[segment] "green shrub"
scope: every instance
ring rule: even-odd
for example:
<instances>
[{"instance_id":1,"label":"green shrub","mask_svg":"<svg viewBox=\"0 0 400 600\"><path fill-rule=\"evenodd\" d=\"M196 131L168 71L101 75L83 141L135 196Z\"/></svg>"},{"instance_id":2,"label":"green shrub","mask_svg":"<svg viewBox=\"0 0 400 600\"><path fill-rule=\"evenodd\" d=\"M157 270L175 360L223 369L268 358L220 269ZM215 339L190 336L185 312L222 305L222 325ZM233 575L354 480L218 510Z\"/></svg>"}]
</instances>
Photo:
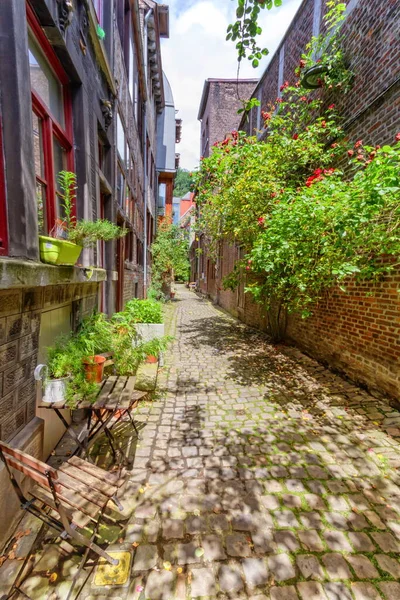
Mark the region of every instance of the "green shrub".
<instances>
[{"instance_id":1,"label":"green shrub","mask_svg":"<svg viewBox=\"0 0 400 600\"><path fill-rule=\"evenodd\" d=\"M128 301L123 312L135 323L151 323L159 324L163 323L162 305L155 300L151 299L143 300L133 299Z\"/></svg>"}]
</instances>

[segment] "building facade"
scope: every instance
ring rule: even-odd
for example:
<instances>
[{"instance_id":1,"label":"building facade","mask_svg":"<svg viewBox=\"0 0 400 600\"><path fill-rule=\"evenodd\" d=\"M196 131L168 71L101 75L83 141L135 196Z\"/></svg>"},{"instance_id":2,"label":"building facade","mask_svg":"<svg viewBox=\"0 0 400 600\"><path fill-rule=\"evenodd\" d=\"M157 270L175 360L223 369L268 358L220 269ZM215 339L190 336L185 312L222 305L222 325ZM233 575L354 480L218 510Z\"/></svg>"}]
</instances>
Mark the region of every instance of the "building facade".
<instances>
[{"instance_id":1,"label":"building facade","mask_svg":"<svg viewBox=\"0 0 400 600\"><path fill-rule=\"evenodd\" d=\"M201 123L200 155L206 157L210 155L212 146L217 142L221 141L234 130L238 128L240 122L240 118L237 112L242 105L242 101L250 98L258 81L257 79L207 79L204 84L203 91L198 114L198 119Z\"/></svg>"},{"instance_id":2,"label":"building facade","mask_svg":"<svg viewBox=\"0 0 400 600\"><path fill-rule=\"evenodd\" d=\"M156 166L157 154L157 119L165 110L160 38L169 36L168 7L149 0L15 0L0 3L0 438L46 460L64 431L57 418L36 408L40 391L35 387L34 370L37 364L46 360L46 349L58 335L74 329L82 317L97 308L111 315L133 297L143 298L150 280L149 247L155 234L158 187ZM38 234L51 234L57 220L63 219L62 198L56 175L62 170L74 171L78 180L74 208L76 217L91 220L106 218L129 230L125 237L83 251L76 267L54 266L40 262ZM0 527L0 543L16 513L16 506L10 498L5 502L10 490L4 470L0 464L0 511L4 518Z\"/></svg>"},{"instance_id":3,"label":"building facade","mask_svg":"<svg viewBox=\"0 0 400 600\"><path fill-rule=\"evenodd\" d=\"M398 268L380 282L349 283L346 293L339 289L329 290L313 309L313 315L305 320L297 315L290 315L287 332L288 338L311 355L372 389L398 398L400 393L400 298L397 292L400 282L400 271ZM346 135L351 143L361 139L367 146L392 144L400 126L400 3L396 0L389 0L383 4L377 0L348 0L345 20L343 26L343 49L354 76L349 94L332 98L341 114ZM250 134L262 137L264 132L261 112L280 95L280 88L284 82L295 83L294 71L308 41L322 30L326 3L320 0L304 0L277 50L253 92L253 97L260 99L260 106L253 108L248 120L243 120L238 127ZM221 243L218 267L208 258L203 236L198 235L191 248L192 279L196 281L200 290L216 302L251 326L268 330L268 323L260 308L244 290L244 283L234 292L223 289L222 281L233 269L242 252L239 246ZM209 98L207 113L217 115L221 108L219 97L214 100L204 89L198 116L202 115L201 147L205 156L208 152L207 140L222 140L219 122L226 122L227 103L223 103L223 112L219 119L209 120L208 129L204 122L206 99ZM232 120L236 111L232 107Z\"/></svg>"}]
</instances>

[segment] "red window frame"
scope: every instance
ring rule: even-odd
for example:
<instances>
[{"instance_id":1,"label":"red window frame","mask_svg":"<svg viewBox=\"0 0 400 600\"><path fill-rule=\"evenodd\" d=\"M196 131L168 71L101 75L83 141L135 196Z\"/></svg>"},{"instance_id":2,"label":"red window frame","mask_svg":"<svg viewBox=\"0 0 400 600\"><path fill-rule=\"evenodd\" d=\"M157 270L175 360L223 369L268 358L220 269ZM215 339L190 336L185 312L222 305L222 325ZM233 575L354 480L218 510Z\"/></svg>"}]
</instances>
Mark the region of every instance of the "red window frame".
<instances>
[{"instance_id":1,"label":"red window frame","mask_svg":"<svg viewBox=\"0 0 400 600\"><path fill-rule=\"evenodd\" d=\"M44 178L35 175L37 181L46 187L46 206L47 228L49 233L54 226L57 218L56 209L56 176L53 157L53 137L57 140L66 152L66 169L74 172L72 106L69 88L69 80L58 58L43 31L31 7L27 3L27 19L30 30L62 87L63 91L64 117L65 125L64 129L56 120L47 106L36 92L32 89L32 110L41 121L43 142ZM73 203L73 214L76 218L76 201Z\"/></svg>"},{"instance_id":2,"label":"red window frame","mask_svg":"<svg viewBox=\"0 0 400 600\"><path fill-rule=\"evenodd\" d=\"M2 126L2 117L0 113L0 256L8 256L8 238L7 215L6 196L4 156L3 151Z\"/></svg>"}]
</instances>

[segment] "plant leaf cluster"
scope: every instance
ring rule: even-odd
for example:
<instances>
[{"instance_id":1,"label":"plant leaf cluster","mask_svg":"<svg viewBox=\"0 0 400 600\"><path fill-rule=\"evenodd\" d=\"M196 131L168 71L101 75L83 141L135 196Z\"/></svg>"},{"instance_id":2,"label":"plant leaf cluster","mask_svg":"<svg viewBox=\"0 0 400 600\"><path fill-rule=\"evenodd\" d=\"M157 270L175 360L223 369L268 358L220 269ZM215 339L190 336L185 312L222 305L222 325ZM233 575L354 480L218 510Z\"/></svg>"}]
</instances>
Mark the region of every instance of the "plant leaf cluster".
<instances>
[{"instance_id":1,"label":"plant leaf cluster","mask_svg":"<svg viewBox=\"0 0 400 600\"><path fill-rule=\"evenodd\" d=\"M143 300L135 300L123 311L114 314L110 320L104 313L95 312L82 320L77 332L60 336L52 347L47 348L47 363L50 378L57 378L68 377L67 390L68 403L72 407L79 401L83 399L94 402L99 388L98 384L86 380L82 359L92 356L111 352L117 374L122 375L131 375L135 374L139 365L149 354L156 355L165 350L171 338L167 337L157 338L149 342L142 342L135 329L135 323L142 322L151 322L160 318L161 310L161 305L153 301ZM143 309L138 306L139 301L145 303Z\"/></svg>"}]
</instances>

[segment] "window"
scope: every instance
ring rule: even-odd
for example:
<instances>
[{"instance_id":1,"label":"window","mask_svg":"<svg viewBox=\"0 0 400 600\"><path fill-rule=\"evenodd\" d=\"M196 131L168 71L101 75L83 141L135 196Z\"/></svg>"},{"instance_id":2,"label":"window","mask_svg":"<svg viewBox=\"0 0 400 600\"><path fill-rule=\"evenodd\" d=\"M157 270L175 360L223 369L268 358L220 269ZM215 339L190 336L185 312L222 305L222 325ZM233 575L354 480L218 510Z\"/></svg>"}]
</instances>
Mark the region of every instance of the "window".
<instances>
[{"instance_id":1,"label":"window","mask_svg":"<svg viewBox=\"0 0 400 600\"><path fill-rule=\"evenodd\" d=\"M5 182L4 171L4 158L3 154L2 133L2 120L0 114L0 256L7 255L8 249L7 215L6 202Z\"/></svg>"},{"instance_id":2,"label":"window","mask_svg":"<svg viewBox=\"0 0 400 600\"><path fill-rule=\"evenodd\" d=\"M68 86L68 80L52 48L28 5L27 9L29 30L28 35L30 75L32 98L32 130L34 145L34 161L39 228L41 233L50 233L56 223L57 219L63 219L62 195L57 182L57 174L62 170L73 170L72 135L72 126L71 107Z\"/></svg>"},{"instance_id":3,"label":"window","mask_svg":"<svg viewBox=\"0 0 400 600\"><path fill-rule=\"evenodd\" d=\"M103 21L103 0L93 0L93 3L98 22L102 27Z\"/></svg>"}]
</instances>

